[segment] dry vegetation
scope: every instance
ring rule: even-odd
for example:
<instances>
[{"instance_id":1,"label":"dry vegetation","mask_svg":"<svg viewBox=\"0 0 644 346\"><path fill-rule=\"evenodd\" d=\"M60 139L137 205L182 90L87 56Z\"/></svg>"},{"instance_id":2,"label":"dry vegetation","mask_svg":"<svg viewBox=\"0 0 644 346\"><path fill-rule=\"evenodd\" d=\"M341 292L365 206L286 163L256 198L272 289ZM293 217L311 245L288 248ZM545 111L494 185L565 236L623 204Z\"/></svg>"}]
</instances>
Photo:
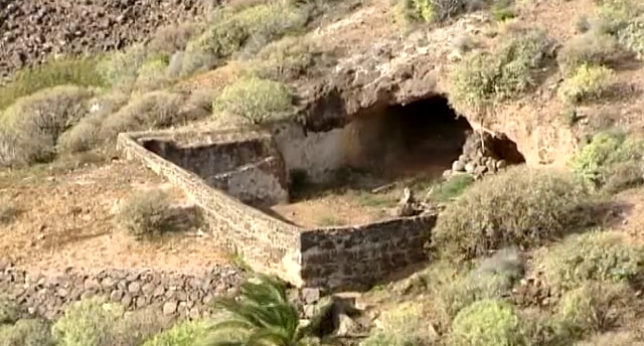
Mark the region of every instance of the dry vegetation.
<instances>
[{"instance_id":1,"label":"dry vegetation","mask_svg":"<svg viewBox=\"0 0 644 346\"><path fill-rule=\"evenodd\" d=\"M434 263L407 281L395 284L407 287L383 306L382 322L362 343L366 346L446 345L451 346L620 346L644 344L642 337L635 332L644 312L638 298L644 272L644 248L641 241L598 221L598 204L624 191L644 186L644 141L639 133L613 130L595 133L570 162L570 170L515 168L477 182L466 175L453 177L432 189L432 199L446 204L434 231ZM217 119L233 117L256 125L292 116L294 98L288 82L306 76L316 65L322 48L301 35L324 7L318 3L250 1L216 11L207 23L191 23L158 31L147 44L135 45L96 60L67 57L21 72L14 81L0 90L0 166L13 168L57 160L64 156L103 150L111 145L119 132L176 126L213 115ZM490 109L530 95L551 74L561 79L550 102L560 102L572 108L602 103L619 80L621 63L643 59L644 13L639 2L624 0L596 1L597 16L579 22L577 33L562 42L553 42L552 33L538 28L501 32L496 44L480 50L464 38L457 43L464 59L454 65L448 77L451 102L457 110L474 118L491 116ZM71 305L59 321L17 320L9 303L0 302L0 345L90 346L115 345L192 345L204 330L203 321L181 323L164 331L166 324L147 312L125 316L121 307L89 301ZM512 19L521 12L512 1L441 0L399 0L390 9L409 24L438 26L483 7L498 22ZM133 196L118 210L117 223L136 238L155 238L174 229L172 206L166 195L156 190ZM174 87L196 74L221 66L234 60L244 68L239 79L200 94L183 92ZM547 307L538 296L526 306L515 304L515 289L536 276L551 293ZM13 224L22 211L12 200L0 200L0 226ZM389 195L357 194L354 198L361 206L381 206L396 203ZM348 223L341 215L321 215L316 223L330 226ZM1 187L19 184L17 179Z\"/></svg>"}]
</instances>

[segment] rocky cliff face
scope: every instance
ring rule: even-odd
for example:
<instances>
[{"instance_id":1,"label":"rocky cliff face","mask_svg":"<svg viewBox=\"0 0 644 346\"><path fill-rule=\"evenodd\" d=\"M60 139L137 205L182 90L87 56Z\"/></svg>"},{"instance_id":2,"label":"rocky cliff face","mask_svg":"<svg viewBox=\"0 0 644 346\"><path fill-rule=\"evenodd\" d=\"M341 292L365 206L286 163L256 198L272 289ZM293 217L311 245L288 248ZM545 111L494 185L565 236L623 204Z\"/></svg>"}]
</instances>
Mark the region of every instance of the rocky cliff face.
<instances>
[{"instance_id":1,"label":"rocky cliff face","mask_svg":"<svg viewBox=\"0 0 644 346\"><path fill-rule=\"evenodd\" d=\"M159 27L200 18L206 14L211 7L218 4L219 0L0 0L0 80L6 80L19 68L39 63L43 61L54 54L98 53L121 48L135 42L142 41L151 35Z\"/></svg>"}]
</instances>

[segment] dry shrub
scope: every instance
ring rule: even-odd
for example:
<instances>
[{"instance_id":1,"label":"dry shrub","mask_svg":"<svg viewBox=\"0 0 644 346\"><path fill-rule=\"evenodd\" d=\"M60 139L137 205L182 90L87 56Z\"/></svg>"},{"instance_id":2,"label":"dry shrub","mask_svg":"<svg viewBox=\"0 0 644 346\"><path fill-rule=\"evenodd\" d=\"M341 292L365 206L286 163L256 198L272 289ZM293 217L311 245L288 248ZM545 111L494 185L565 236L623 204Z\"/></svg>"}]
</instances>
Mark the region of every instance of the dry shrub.
<instances>
[{"instance_id":1,"label":"dry shrub","mask_svg":"<svg viewBox=\"0 0 644 346\"><path fill-rule=\"evenodd\" d=\"M0 112L16 102L21 98L31 95L41 90L63 85L74 85L82 87L103 86L103 80L96 69L97 61L92 59L69 57L64 57L57 59L53 59L43 64L25 69L18 72L13 80L7 85L0 88Z\"/></svg>"},{"instance_id":2,"label":"dry shrub","mask_svg":"<svg viewBox=\"0 0 644 346\"><path fill-rule=\"evenodd\" d=\"M180 110L184 100L182 96L164 91L156 91L133 98L128 104L115 113L105 118L102 124L101 133L101 137L107 140L113 140L121 132L146 130L147 129L168 127L183 121L183 117Z\"/></svg>"},{"instance_id":3,"label":"dry shrub","mask_svg":"<svg viewBox=\"0 0 644 346\"><path fill-rule=\"evenodd\" d=\"M281 40L272 43L263 48L257 55L253 61L251 69L255 71L259 77L268 79L284 81L296 79L307 73L308 69L315 65L315 58L320 49L312 42L299 37L286 37Z\"/></svg>"},{"instance_id":4,"label":"dry shrub","mask_svg":"<svg viewBox=\"0 0 644 346\"><path fill-rule=\"evenodd\" d=\"M634 243L630 243L626 236L620 233L595 231L589 233L569 236L562 242L552 247L544 254L538 260L543 269L543 273L548 285L559 291L569 290L579 287L586 281L592 280L619 283L634 281L641 274L644 263L644 248Z\"/></svg>"},{"instance_id":5,"label":"dry shrub","mask_svg":"<svg viewBox=\"0 0 644 346\"><path fill-rule=\"evenodd\" d=\"M606 65L614 62L621 56L621 50L618 43L615 38L607 34L598 33L597 31L590 31L574 37L566 42L557 55L557 61L562 72L566 75L570 75L575 74L578 68L585 64L592 65Z\"/></svg>"},{"instance_id":6,"label":"dry shrub","mask_svg":"<svg viewBox=\"0 0 644 346\"><path fill-rule=\"evenodd\" d=\"M644 16L641 16L628 21L626 25L621 29L617 32L618 41L625 47L636 55L637 59L642 60L644 59Z\"/></svg>"},{"instance_id":7,"label":"dry shrub","mask_svg":"<svg viewBox=\"0 0 644 346\"><path fill-rule=\"evenodd\" d=\"M614 72L609 68L602 66L592 66L587 64L583 64L576 69L574 73L563 81L558 90L558 95L563 102L574 104L587 100L594 100L603 96L610 88L613 84L615 77Z\"/></svg>"},{"instance_id":8,"label":"dry shrub","mask_svg":"<svg viewBox=\"0 0 644 346\"><path fill-rule=\"evenodd\" d=\"M111 346L140 346L146 341L162 331L170 322L156 311L149 309L127 312L121 319L116 322L111 333L113 336Z\"/></svg>"},{"instance_id":9,"label":"dry shrub","mask_svg":"<svg viewBox=\"0 0 644 346\"><path fill-rule=\"evenodd\" d=\"M122 206L119 211L117 218L119 224L137 239L151 239L159 236L167 232L174 230L173 216L170 197L165 191L159 190L153 190L138 193L130 197Z\"/></svg>"},{"instance_id":10,"label":"dry shrub","mask_svg":"<svg viewBox=\"0 0 644 346\"><path fill-rule=\"evenodd\" d=\"M456 109L466 111L471 109L480 112L486 109L495 102L513 97L528 90L537 83L536 76L536 71L546 63L550 50L551 42L542 31L534 30L514 32L503 38L501 45L492 53L477 52L467 57L457 65L450 75L451 89L451 100Z\"/></svg>"},{"instance_id":11,"label":"dry shrub","mask_svg":"<svg viewBox=\"0 0 644 346\"><path fill-rule=\"evenodd\" d=\"M599 17L592 30L612 35L618 35L619 31L623 29L633 19L644 12L644 7L639 0L595 0L599 5Z\"/></svg>"},{"instance_id":12,"label":"dry shrub","mask_svg":"<svg viewBox=\"0 0 644 346\"><path fill-rule=\"evenodd\" d=\"M637 336L636 332L626 331L619 331L617 332L609 332L601 334L596 335L586 340L581 341L574 344L574 346L644 346L644 340Z\"/></svg>"},{"instance_id":13,"label":"dry shrub","mask_svg":"<svg viewBox=\"0 0 644 346\"><path fill-rule=\"evenodd\" d=\"M247 77L239 80L225 87L219 96L215 98L213 106L215 111L225 113L242 118L254 124L260 124L270 121L278 120L290 115L292 110L292 97L286 86L281 83L273 81L261 79L256 77Z\"/></svg>"},{"instance_id":14,"label":"dry shrub","mask_svg":"<svg viewBox=\"0 0 644 346\"><path fill-rule=\"evenodd\" d=\"M21 210L13 205L11 202L1 199L0 200L0 225L6 225L12 223L21 212ZM0 323L2 323L2 316L4 315L2 311L5 308L0 306ZM4 304L1 300L0 304Z\"/></svg>"},{"instance_id":15,"label":"dry shrub","mask_svg":"<svg viewBox=\"0 0 644 346\"><path fill-rule=\"evenodd\" d=\"M424 307L420 304L411 302L411 303L402 304L384 312L381 317L381 327L372 332L362 345L367 346L405 346L409 345L426 346L433 345L437 335L432 332L432 328L424 315Z\"/></svg>"},{"instance_id":16,"label":"dry shrub","mask_svg":"<svg viewBox=\"0 0 644 346\"><path fill-rule=\"evenodd\" d=\"M16 324L4 326L0 325L0 346L54 346L55 344L50 331L51 326L49 322L45 320L35 319L26 319L17 321Z\"/></svg>"},{"instance_id":17,"label":"dry shrub","mask_svg":"<svg viewBox=\"0 0 644 346\"><path fill-rule=\"evenodd\" d=\"M590 216L589 210L584 207L588 201L589 195L581 182L572 175L562 171L546 169L532 169L522 166L508 169L503 172L485 179L470 186L459 199L450 204L439 216L434 232L434 246L446 256L470 258L487 255L488 251L510 246L520 246L529 247L541 244L544 240L560 236L578 227L588 223Z\"/></svg>"},{"instance_id":18,"label":"dry shrub","mask_svg":"<svg viewBox=\"0 0 644 346\"><path fill-rule=\"evenodd\" d=\"M19 315L18 307L15 301L12 300L8 297L3 294L0 298L0 325L5 324L11 324L15 323L18 319Z\"/></svg>"},{"instance_id":19,"label":"dry shrub","mask_svg":"<svg viewBox=\"0 0 644 346\"><path fill-rule=\"evenodd\" d=\"M462 310L456 317L453 322L451 331L448 337L448 344L456 346L505 346L522 345L524 340L521 322L512 305L498 300L481 300Z\"/></svg>"},{"instance_id":20,"label":"dry shrub","mask_svg":"<svg viewBox=\"0 0 644 346\"><path fill-rule=\"evenodd\" d=\"M171 25L159 28L155 33L148 44L147 49L150 55L158 55L169 56L179 51L185 50L189 41L199 34L203 29L202 25L195 23L183 23L176 25Z\"/></svg>"},{"instance_id":21,"label":"dry shrub","mask_svg":"<svg viewBox=\"0 0 644 346\"><path fill-rule=\"evenodd\" d=\"M101 128L103 120L108 116L117 111L128 102L129 97L122 93L114 92L112 93L104 94L96 97L88 102L89 114L78 122L75 126L63 133L58 140L57 150L62 153L76 153L85 152L93 149L105 140L101 136Z\"/></svg>"},{"instance_id":22,"label":"dry shrub","mask_svg":"<svg viewBox=\"0 0 644 346\"><path fill-rule=\"evenodd\" d=\"M56 143L61 134L73 126L88 114L87 100L93 95L93 91L73 86L59 86L51 89L43 90L35 94L20 99L3 113L0 119L0 166L16 166L48 161L54 157Z\"/></svg>"},{"instance_id":23,"label":"dry shrub","mask_svg":"<svg viewBox=\"0 0 644 346\"><path fill-rule=\"evenodd\" d=\"M636 161L629 161L618 163L610 167L607 171L605 182L602 188L604 192L611 194L615 194L620 192L626 190L644 185L644 163Z\"/></svg>"},{"instance_id":24,"label":"dry shrub","mask_svg":"<svg viewBox=\"0 0 644 346\"><path fill-rule=\"evenodd\" d=\"M633 316L633 307L636 299L635 293L628 285L596 282L585 282L578 288L568 292L564 295L559 303L559 310L558 317L561 321L561 326L568 335L579 337L596 332L602 332L616 327Z\"/></svg>"}]
</instances>

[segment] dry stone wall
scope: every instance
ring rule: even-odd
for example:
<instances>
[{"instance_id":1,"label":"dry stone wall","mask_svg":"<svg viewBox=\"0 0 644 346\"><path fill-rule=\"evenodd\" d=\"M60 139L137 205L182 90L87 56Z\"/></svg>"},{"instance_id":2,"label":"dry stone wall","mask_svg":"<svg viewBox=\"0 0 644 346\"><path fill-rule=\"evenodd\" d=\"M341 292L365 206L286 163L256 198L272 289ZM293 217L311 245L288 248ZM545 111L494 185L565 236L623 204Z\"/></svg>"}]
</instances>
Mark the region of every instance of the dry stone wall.
<instances>
[{"instance_id":1,"label":"dry stone wall","mask_svg":"<svg viewBox=\"0 0 644 346\"><path fill-rule=\"evenodd\" d=\"M203 213L213 235L242 256L246 263L256 271L275 274L298 287L319 287L337 289L369 286L379 280L401 272L408 267L425 261L424 245L430 241L430 234L435 222L435 215L397 218L377 223L349 227L310 229L304 229L271 216L240 201L253 199L253 195L261 197L276 196L282 192L273 194L270 190L278 186L262 179L279 176L273 166L284 167L284 162L280 155L272 155L258 163L251 163L219 176L220 180L209 184L197 175L147 149L141 144L152 139L187 138L199 138L199 134L172 134L162 133L125 133L119 135L118 146L126 158L137 160L184 190L192 197L196 205L203 209ZM253 141L251 137L262 138L263 134L222 132L219 139L216 134L208 133L209 143L231 143L231 137L241 141ZM261 185L270 185L266 190ZM235 196L228 195L223 189Z\"/></svg>"},{"instance_id":2,"label":"dry stone wall","mask_svg":"<svg viewBox=\"0 0 644 346\"><path fill-rule=\"evenodd\" d=\"M70 271L57 276L33 276L25 271L11 266L0 268L0 297L5 297L17 304L22 317L40 317L51 319L59 318L67 304L83 299L95 297L103 300L123 305L129 311L144 309L152 309L169 318L183 318L194 319L210 315L213 297L234 292L243 280L243 276L239 270L231 267L218 267L199 275L188 275L176 272L158 272L146 270L137 271L132 269L122 270L113 269L105 270L93 275Z\"/></svg>"}]
</instances>

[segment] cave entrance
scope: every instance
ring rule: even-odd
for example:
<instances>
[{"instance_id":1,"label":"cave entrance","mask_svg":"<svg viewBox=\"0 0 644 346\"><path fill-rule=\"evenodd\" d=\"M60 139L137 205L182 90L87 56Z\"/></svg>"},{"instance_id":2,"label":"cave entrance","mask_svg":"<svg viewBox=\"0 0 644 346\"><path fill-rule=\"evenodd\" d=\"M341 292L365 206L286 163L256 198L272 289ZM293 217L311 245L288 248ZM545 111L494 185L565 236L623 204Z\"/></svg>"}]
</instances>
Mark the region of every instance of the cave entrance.
<instances>
[{"instance_id":1,"label":"cave entrance","mask_svg":"<svg viewBox=\"0 0 644 346\"><path fill-rule=\"evenodd\" d=\"M473 131L468 121L463 117L457 115L444 96L434 96L405 105L395 105L383 107L360 114L347 126L353 127L350 132L354 147L358 147L351 160L353 166L368 167L390 178L421 174L429 176L440 177L444 171L450 169L454 161L459 159L467 139Z\"/></svg>"}]
</instances>

